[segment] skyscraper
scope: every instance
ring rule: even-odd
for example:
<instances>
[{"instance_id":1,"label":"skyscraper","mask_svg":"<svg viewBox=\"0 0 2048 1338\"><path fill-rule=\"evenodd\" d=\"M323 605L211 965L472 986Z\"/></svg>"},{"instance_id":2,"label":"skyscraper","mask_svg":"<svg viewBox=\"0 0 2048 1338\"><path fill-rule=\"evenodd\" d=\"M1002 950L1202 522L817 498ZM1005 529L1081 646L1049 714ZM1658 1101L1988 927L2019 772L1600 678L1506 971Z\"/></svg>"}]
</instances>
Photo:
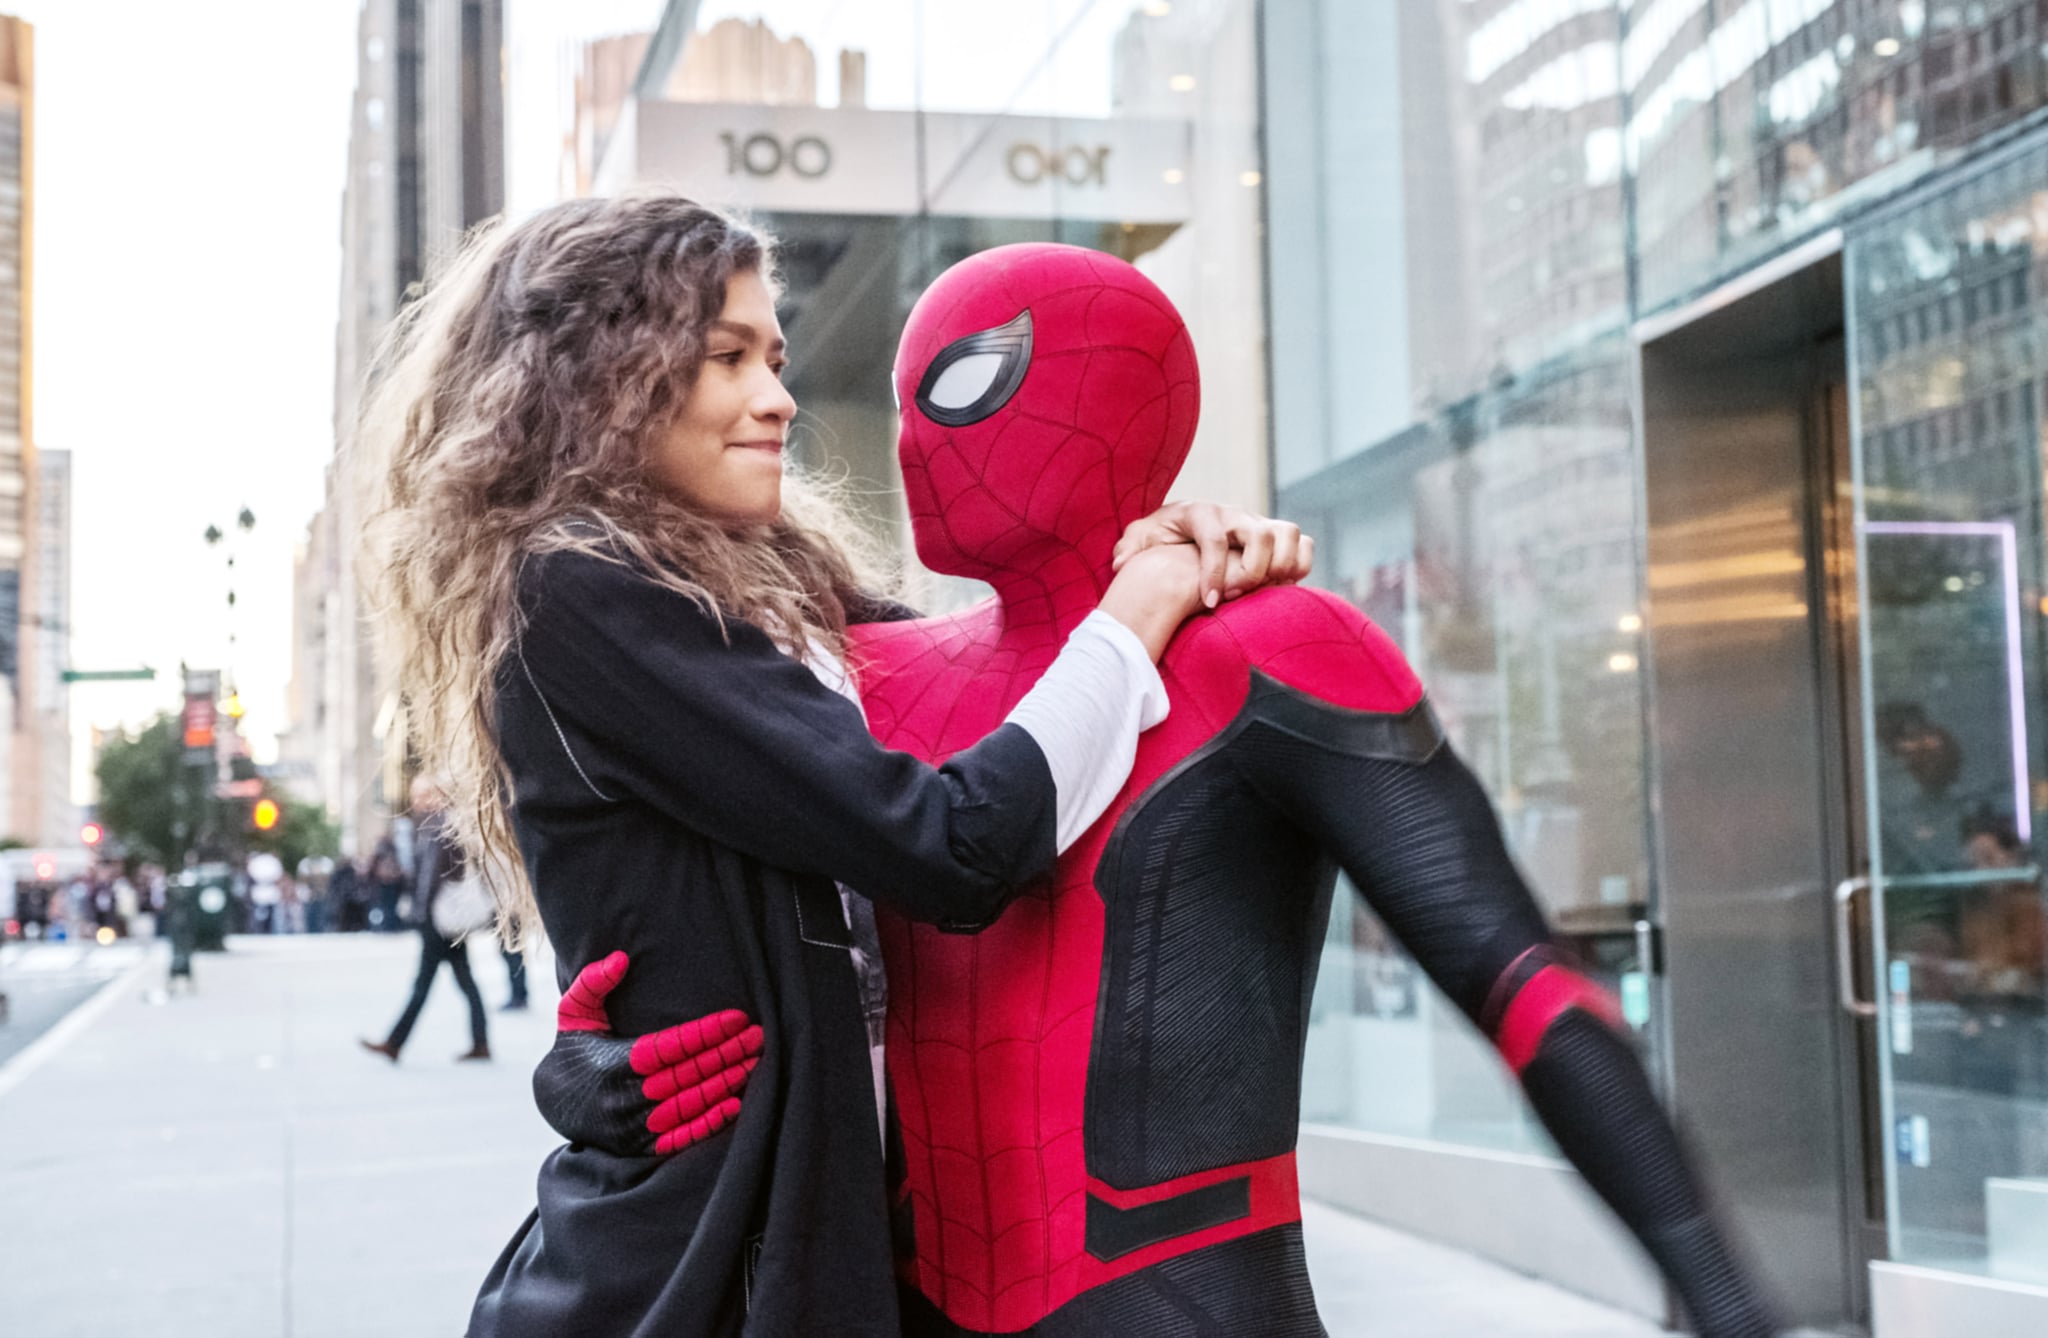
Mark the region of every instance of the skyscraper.
<instances>
[{"instance_id":1,"label":"skyscraper","mask_svg":"<svg viewBox=\"0 0 2048 1338\"><path fill-rule=\"evenodd\" d=\"M33 133L33 26L16 18L0 15L0 674L13 698L7 722L8 743L6 831L30 840L41 827L40 755L34 645L36 626L32 583L34 447L31 392Z\"/></svg>"},{"instance_id":2,"label":"skyscraper","mask_svg":"<svg viewBox=\"0 0 2048 1338\"><path fill-rule=\"evenodd\" d=\"M342 214L343 265L336 348L335 413L336 464L329 469L325 504L309 525L306 547L295 572L293 715L280 752L292 772L313 778L310 788L340 821L345 849L364 850L379 836L404 790L386 764L403 753L386 745L404 727L393 673L379 662L372 630L366 625L352 544L361 530L368 483L347 468L365 380L379 340L415 285L465 230L503 210L501 0L364 0L359 26L357 79Z\"/></svg>"},{"instance_id":3,"label":"skyscraper","mask_svg":"<svg viewBox=\"0 0 2048 1338\"><path fill-rule=\"evenodd\" d=\"M24 677L30 679L34 716L24 721L23 731L34 735L36 811L34 824L20 827L21 835L41 845L59 845L76 840L76 815L70 799L71 759L69 697L62 676L70 666L70 563L72 496L72 459L70 450L39 449L35 454L34 505L36 518L30 568L34 577L34 599L28 606L34 622L32 669L25 665Z\"/></svg>"}]
</instances>

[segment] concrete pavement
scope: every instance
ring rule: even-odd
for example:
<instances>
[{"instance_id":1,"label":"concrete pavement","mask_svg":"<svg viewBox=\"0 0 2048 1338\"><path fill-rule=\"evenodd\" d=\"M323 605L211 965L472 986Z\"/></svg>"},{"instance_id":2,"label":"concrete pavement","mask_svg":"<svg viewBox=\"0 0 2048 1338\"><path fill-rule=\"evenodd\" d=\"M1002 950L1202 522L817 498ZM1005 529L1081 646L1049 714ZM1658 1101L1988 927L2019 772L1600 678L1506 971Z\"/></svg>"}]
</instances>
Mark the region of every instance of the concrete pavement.
<instances>
[{"instance_id":1,"label":"concrete pavement","mask_svg":"<svg viewBox=\"0 0 2048 1338\"><path fill-rule=\"evenodd\" d=\"M12 1338L402 1338L460 1334L477 1283L532 1203L534 1169L555 1140L532 1108L528 1075L552 1038L552 967L533 970L533 1012L492 1015L492 1064L452 1063L467 1043L464 1011L451 979L440 980L399 1067L359 1051L357 1036L382 1036L403 1002L417 957L411 935L232 939L230 953L198 957L196 994L162 1000L162 949L123 963L127 973L0 1071L0 1333ZM1331 1334L1393 1338L1541 1335L1578 1338L1649 1338L1655 1327L1463 1255L1316 1205L1306 1215L1311 1268ZM491 1006L504 999L505 976L495 951L477 947L471 955Z\"/></svg>"},{"instance_id":2,"label":"concrete pavement","mask_svg":"<svg viewBox=\"0 0 2048 1338\"><path fill-rule=\"evenodd\" d=\"M4 1064L69 1014L110 979L127 972L145 950L143 945L125 942L103 947L87 942L30 942L0 943L0 998L6 1001L0 1013L0 1066Z\"/></svg>"}]
</instances>

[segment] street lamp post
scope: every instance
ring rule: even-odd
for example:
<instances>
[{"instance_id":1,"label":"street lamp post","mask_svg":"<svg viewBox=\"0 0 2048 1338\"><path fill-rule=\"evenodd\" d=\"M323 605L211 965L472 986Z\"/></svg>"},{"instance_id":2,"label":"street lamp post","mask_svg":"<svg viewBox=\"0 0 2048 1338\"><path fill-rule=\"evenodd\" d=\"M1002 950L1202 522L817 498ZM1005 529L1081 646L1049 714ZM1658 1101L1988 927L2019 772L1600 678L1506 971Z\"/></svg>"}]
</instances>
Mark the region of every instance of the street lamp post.
<instances>
[{"instance_id":1,"label":"street lamp post","mask_svg":"<svg viewBox=\"0 0 2048 1338\"><path fill-rule=\"evenodd\" d=\"M228 648L224 667L228 697L232 701L237 695L235 684L235 661L237 638L235 619L237 596L235 585L237 553L233 535L223 531L218 525L208 524L203 536L208 547L217 547L227 540L225 552ZM233 520L234 530L243 536L253 531L256 519L251 509L245 504Z\"/></svg>"}]
</instances>

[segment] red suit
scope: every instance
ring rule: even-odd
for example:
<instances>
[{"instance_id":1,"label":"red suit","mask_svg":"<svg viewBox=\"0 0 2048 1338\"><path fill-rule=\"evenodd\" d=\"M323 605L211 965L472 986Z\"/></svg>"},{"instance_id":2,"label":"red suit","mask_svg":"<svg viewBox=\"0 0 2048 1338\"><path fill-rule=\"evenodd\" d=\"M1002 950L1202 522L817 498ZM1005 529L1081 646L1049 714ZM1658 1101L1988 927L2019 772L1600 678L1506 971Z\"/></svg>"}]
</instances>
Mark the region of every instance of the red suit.
<instances>
[{"instance_id":1,"label":"red suit","mask_svg":"<svg viewBox=\"0 0 2048 1338\"><path fill-rule=\"evenodd\" d=\"M1355 609L1323 591L1276 586L1187 623L1161 661L1171 717L1141 738L1133 774L1112 808L1061 858L1052 883L1016 899L988 926L935 929L877 912L888 979L887 1066L900 1136L890 1148L906 1334L1321 1334L1302 1253L1294 1151L1310 994L1340 866L1447 995L1496 1042L1562 1149L1663 1266L1703 1334L1769 1334L1764 1308L1726 1249L1607 998L1550 946L1544 920L1506 853L1486 795L1446 745L1420 686L1395 647ZM997 597L950 617L855 626L850 648L871 728L889 745L937 763L996 729L1100 598L1124 527L1158 508L1190 445L1198 411L1197 365L1185 326L1166 296L1129 265L1088 249L1022 244L975 255L942 275L912 311L896 363L903 470L919 554L935 570L988 580ZM570 1102L556 1101L550 1121L579 1138ZM564 1050L565 1073L591 1067Z\"/></svg>"},{"instance_id":2,"label":"red suit","mask_svg":"<svg viewBox=\"0 0 2048 1338\"><path fill-rule=\"evenodd\" d=\"M1169 720L1142 737L1132 777L1114 806L1060 861L1054 884L1012 903L992 926L963 936L878 913L889 982L887 1066L901 1130L899 1221L908 1333L1320 1333L1301 1255L1294 1151L1309 1000L1339 863L1426 966L1525 1073L1542 1048L1594 1047L1591 1061L1550 1055L1553 1126L1589 1105L1612 1105L1602 1123L1650 1130L1649 1165L1604 1175L1598 1146L1576 1157L1658 1254L1715 1333L1765 1331L1709 1225L1605 997L1552 953L1541 917L1508 860L1483 793L1451 755L1400 652L1355 609L1323 591L1279 586L1231 603L1183 628L1159 666L1173 702ZM989 581L997 597L953 616L855 627L852 650L871 727L888 744L936 763L995 729L1103 593L1117 537L1162 502L1194 436L1199 396L1195 352L1173 304L1135 269L1100 252L1025 244L975 255L942 275L913 309L896 359L901 461L919 555L934 570ZM1635 1087L1609 1103L1586 1098L1618 1061Z\"/></svg>"}]
</instances>

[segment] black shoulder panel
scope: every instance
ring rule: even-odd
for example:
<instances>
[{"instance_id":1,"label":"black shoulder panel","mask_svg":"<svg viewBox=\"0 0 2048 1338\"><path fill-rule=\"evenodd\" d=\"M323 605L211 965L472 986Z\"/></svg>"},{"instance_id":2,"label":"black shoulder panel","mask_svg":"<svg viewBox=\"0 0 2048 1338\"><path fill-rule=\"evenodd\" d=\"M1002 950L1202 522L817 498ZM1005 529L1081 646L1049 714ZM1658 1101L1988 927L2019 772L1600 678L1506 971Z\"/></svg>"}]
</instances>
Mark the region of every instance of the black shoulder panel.
<instances>
[{"instance_id":1,"label":"black shoulder panel","mask_svg":"<svg viewBox=\"0 0 2048 1338\"><path fill-rule=\"evenodd\" d=\"M1399 714L1352 709L1330 703L1254 669L1250 692L1233 729L1254 722L1327 749L1362 758L1425 764L1444 745L1444 734L1426 696Z\"/></svg>"}]
</instances>

